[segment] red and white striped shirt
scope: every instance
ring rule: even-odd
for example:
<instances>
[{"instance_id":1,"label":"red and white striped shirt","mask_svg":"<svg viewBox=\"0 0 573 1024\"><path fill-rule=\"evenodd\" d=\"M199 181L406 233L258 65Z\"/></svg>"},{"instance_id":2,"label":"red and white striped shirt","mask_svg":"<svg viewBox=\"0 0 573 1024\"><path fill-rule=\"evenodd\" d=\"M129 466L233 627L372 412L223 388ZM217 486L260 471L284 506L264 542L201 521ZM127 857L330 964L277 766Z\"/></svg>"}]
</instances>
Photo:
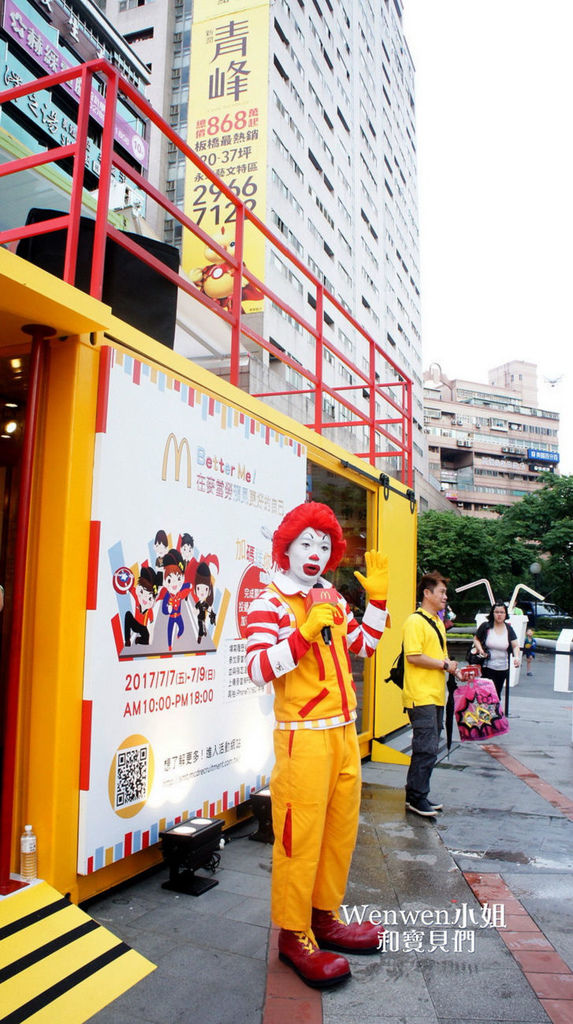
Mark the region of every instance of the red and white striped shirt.
<instances>
[{"instance_id":1,"label":"red and white striped shirt","mask_svg":"<svg viewBox=\"0 0 573 1024\"><path fill-rule=\"evenodd\" d=\"M333 627L333 644L327 647L320 638L309 644L301 635L299 627L306 617L305 595L287 574L277 573L273 580L273 586L264 590L250 605L247 622L247 671L252 681L261 686L273 681L275 685L275 714L279 725L289 722L286 727L325 727L354 719L356 702L350 668L349 652L360 657L368 657L373 654L382 635L387 617L384 601L370 601L360 625L344 598L336 591L336 600L343 613L342 625ZM331 587L327 581L321 580L323 587ZM304 658L310 650L315 657Z\"/></svg>"}]
</instances>

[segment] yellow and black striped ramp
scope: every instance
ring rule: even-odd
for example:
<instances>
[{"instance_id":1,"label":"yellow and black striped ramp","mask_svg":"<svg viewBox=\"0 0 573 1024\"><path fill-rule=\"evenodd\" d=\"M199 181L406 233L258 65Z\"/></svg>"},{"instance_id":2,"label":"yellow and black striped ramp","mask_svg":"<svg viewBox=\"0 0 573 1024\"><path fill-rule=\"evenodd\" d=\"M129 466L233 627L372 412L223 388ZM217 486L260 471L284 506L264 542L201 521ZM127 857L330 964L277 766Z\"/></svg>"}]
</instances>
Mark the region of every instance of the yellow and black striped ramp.
<instances>
[{"instance_id":1,"label":"yellow and black striped ramp","mask_svg":"<svg viewBox=\"0 0 573 1024\"><path fill-rule=\"evenodd\" d=\"M46 883L41 882L0 901L0 1024L19 1024L26 1021L35 1024L82 1024L153 970L155 966L116 937Z\"/></svg>"}]
</instances>

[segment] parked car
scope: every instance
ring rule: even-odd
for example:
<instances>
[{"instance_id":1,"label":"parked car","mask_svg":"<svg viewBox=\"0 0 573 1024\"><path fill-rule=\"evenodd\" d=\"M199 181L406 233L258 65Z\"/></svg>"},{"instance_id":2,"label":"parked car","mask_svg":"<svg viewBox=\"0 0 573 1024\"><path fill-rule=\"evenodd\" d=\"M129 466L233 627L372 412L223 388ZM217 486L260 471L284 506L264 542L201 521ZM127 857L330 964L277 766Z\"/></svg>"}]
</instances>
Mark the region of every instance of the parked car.
<instances>
[{"instance_id":1,"label":"parked car","mask_svg":"<svg viewBox=\"0 0 573 1024\"><path fill-rule=\"evenodd\" d=\"M529 624L533 626L545 625L548 629L573 628L573 617L569 615L553 604L540 601L519 600L517 603L519 608L528 616Z\"/></svg>"}]
</instances>

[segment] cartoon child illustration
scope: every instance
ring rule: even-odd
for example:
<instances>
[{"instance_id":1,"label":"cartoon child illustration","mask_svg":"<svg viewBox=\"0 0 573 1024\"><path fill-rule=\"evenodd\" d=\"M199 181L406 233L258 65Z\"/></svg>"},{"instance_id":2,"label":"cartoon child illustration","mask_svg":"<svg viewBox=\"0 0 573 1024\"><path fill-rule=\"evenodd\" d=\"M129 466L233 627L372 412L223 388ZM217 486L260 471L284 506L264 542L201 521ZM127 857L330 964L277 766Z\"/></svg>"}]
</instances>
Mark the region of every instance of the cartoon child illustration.
<instances>
[{"instance_id":1,"label":"cartoon child illustration","mask_svg":"<svg viewBox=\"0 0 573 1024\"><path fill-rule=\"evenodd\" d=\"M158 530L154 540L154 546L156 554L156 558L155 565L157 570L158 582L159 586L163 581L163 575L161 571L164 563L164 558L168 550L168 539L165 530Z\"/></svg>"},{"instance_id":2,"label":"cartoon child illustration","mask_svg":"<svg viewBox=\"0 0 573 1024\"><path fill-rule=\"evenodd\" d=\"M134 599L134 612L128 611L125 616L124 623L124 638L126 647L131 646L131 634L136 633L135 645L148 645L150 641L152 625L154 620L153 608L157 595L158 587L156 574L150 566L144 566L141 570L137 583L132 585L129 591Z\"/></svg>"},{"instance_id":3,"label":"cartoon child illustration","mask_svg":"<svg viewBox=\"0 0 573 1024\"><path fill-rule=\"evenodd\" d=\"M184 565L179 553L173 549L164 557L163 568L163 584L166 591L162 601L162 612L169 617L167 633L168 649L172 651L174 631L177 627L177 638L181 637L184 631L184 624L181 612L181 603L189 596L190 584L184 582Z\"/></svg>"},{"instance_id":4,"label":"cartoon child illustration","mask_svg":"<svg viewBox=\"0 0 573 1024\"><path fill-rule=\"evenodd\" d=\"M193 557L194 545L194 537L188 533L184 533L181 537L179 550L183 560L185 570Z\"/></svg>"},{"instance_id":5,"label":"cartoon child illustration","mask_svg":"<svg viewBox=\"0 0 573 1024\"><path fill-rule=\"evenodd\" d=\"M198 613L198 634L197 639L200 644L202 639L207 636L206 622L207 612L209 615L209 620L212 626L216 621L216 614L212 609L214 598L213 587L211 573L209 565L203 561L198 564L195 576L194 590L197 598L195 606Z\"/></svg>"}]
</instances>

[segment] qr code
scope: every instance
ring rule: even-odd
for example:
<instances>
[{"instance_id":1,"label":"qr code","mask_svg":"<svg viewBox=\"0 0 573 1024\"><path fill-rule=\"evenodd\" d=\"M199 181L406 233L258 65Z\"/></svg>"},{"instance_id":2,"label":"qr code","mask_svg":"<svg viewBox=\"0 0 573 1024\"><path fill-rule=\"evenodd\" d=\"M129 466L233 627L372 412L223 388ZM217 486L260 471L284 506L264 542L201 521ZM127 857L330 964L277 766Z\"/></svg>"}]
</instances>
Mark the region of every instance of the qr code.
<instances>
[{"instance_id":1,"label":"qr code","mask_svg":"<svg viewBox=\"0 0 573 1024\"><path fill-rule=\"evenodd\" d=\"M115 809L119 810L146 800L148 793L148 776L149 748L147 744L117 751L116 766Z\"/></svg>"}]
</instances>

